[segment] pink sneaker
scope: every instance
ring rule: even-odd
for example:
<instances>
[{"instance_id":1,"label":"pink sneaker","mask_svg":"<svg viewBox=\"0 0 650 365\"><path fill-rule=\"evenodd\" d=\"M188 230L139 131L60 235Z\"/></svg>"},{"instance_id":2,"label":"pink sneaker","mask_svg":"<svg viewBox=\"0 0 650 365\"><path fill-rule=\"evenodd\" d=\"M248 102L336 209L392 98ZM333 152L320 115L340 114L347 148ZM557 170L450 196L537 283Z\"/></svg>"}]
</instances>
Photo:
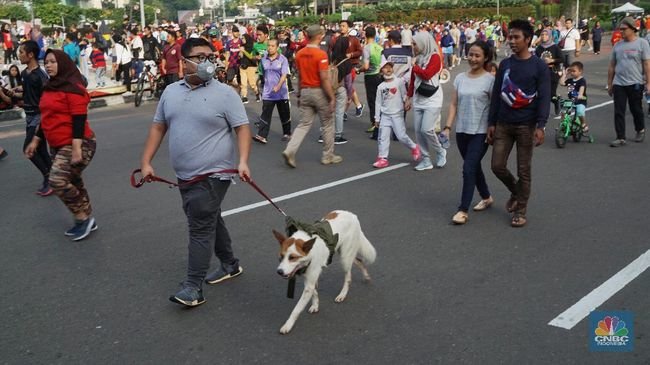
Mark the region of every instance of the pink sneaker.
<instances>
[{"instance_id":1,"label":"pink sneaker","mask_svg":"<svg viewBox=\"0 0 650 365\"><path fill-rule=\"evenodd\" d=\"M416 161L420 160L421 156L421 151L419 145L415 145L417 146L411 150L411 154L414 161Z\"/></svg>"},{"instance_id":2,"label":"pink sneaker","mask_svg":"<svg viewBox=\"0 0 650 365\"><path fill-rule=\"evenodd\" d=\"M372 165L376 168L384 168L388 166L389 166L389 161L385 158L378 157L374 164Z\"/></svg>"}]
</instances>

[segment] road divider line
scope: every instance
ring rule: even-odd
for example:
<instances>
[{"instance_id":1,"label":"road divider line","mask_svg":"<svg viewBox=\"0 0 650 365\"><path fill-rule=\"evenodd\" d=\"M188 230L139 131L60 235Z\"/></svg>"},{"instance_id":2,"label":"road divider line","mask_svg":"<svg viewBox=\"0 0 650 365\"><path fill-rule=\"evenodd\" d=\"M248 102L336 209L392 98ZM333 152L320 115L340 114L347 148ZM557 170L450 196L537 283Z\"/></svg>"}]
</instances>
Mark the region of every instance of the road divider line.
<instances>
[{"instance_id":1,"label":"road divider line","mask_svg":"<svg viewBox=\"0 0 650 365\"><path fill-rule=\"evenodd\" d=\"M605 102L589 107L584 110L587 111L603 107L610 104L613 104L613 100L612 100ZM557 116L553 118L559 121L560 117L561 116Z\"/></svg>"},{"instance_id":2,"label":"road divider line","mask_svg":"<svg viewBox=\"0 0 650 365\"><path fill-rule=\"evenodd\" d=\"M575 304L552 320L547 325L563 328L569 330L602 304L650 267L650 249L643 254L583 298Z\"/></svg>"},{"instance_id":3,"label":"road divider line","mask_svg":"<svg viewBox=\"0 0 650 365\"><path fill-rule=\"evenodd\" d=\"M312 193L324 190L348 183L367 178L380 174L388 172L411 165L407 163L401 163L395 165L358 175L335 181L322 185L306 189L289 194L273 198L272 199L275 203L287 200ZM223 217L236 214L271 204L265 200L259 202L236 208L225 211L222 214Z\"/></svg>"}]
</instances>

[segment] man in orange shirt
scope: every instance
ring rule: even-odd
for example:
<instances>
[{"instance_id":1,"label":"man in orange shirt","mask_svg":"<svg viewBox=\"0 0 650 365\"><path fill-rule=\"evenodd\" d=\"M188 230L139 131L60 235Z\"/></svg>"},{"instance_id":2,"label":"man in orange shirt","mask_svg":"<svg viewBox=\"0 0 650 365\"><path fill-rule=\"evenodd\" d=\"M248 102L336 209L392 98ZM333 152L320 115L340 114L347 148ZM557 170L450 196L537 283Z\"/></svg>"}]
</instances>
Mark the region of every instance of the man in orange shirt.
<instances>
[{"instance_id":1,"label":"man in orange shirt","mask_svg":"<svg viewBox=\"0 0 650 365\"><path fill-rule=\"evenodd\" d=\"M343 157L334 154L334 128L332 114L335 108L336 101L329 75L329 65L327 53L322 51L319 46L324 34L323 30L317 25L312 25L305 30L309 41L307 46L296 53L295 60L299 78L298 88L296 93L302 120L295 129L287 146L282 153L287 165L296 168L295 155L310 128L317 113L321 120L323 143L323 151L321 163L325 165L340 163Z\"/></svg>"}]
</instances>

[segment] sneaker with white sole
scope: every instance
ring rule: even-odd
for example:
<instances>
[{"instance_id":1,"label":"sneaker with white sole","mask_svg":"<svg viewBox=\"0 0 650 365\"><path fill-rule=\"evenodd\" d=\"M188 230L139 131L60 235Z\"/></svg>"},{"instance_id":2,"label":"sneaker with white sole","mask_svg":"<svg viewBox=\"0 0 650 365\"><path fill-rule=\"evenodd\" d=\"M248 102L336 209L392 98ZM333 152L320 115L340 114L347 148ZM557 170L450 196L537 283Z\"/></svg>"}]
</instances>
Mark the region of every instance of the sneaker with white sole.
<instances>
[{"instance_id":1,"label":"sneaker with white sole","mask_svg":"<svg viewBox=\"0 0 650 365\"><path fill-rule=\"evenodd\" d=\"M183 286L183 288L175 294L169 297L169 301L190 307L194 307L206 302L201 289L191 286Z\"/></svg>"},{"instance_id":2,"label":"sneaker with white sole","mask_svg":"<svg viewBox=\"0 0 650 365\"><path fill-rule=\"evenodd\" d=\"M230 267L224 267L222 264L217 270L206 276L205 281L207 283L213 285L238 276L243 273L243 268L237 264L236 268Z\"/></svg>"},{"instance_id":3,"label":"sneaker with white sole","mask_svg":"<svg viewBox=\"0 0 650 365\"><path fill-rule=\"evenodd\" d=\"M322 165L337 164L343 161L343 159L341 156L332 154L333 155L331 155L327 157L323 157L321 160Z\"/></svg>"},{"instance_id":4,"label":"sneaker with white sole","mask_svg":"<svg viewBox=\"0 0 650 365\"><path fill-rule=\"evenodd\" d=\"M447 152L444 148L441 153L437 153L436 158L436 163L435 167L438 168L442 168L446 165L447 159L446 161L446 156Z\"/></svg>"},{"instance_id":5,"label":"sneaker with white sole","mask_svg":"<svg viewBox=\"0 0 650 365\"><path fill-rule=\"evenodd\" d=\"M95 220L92 216L86 219L86 220L79 223L79 226L72 236L72 240L75 241L79 241L87 237L93 230L93 226L95 226Z\"/></svg>"},{"instance_id":6,"label":"sneaker with white sole","mask_svg":"<svg viewBox=\"0 0 650 365\"><path fill-rule=\"evenodd\" d=\"M76 221L74 226L65 232L64 231L64 235L69 237L74 236L80 228L81 224L82 226L83 221ZM91 232L97 230L98 228L98 226L95 221L91 229Z\"/></svg>"},{"instance_id":7,"label":"sneaker with white sole","mask_svg":"<svg viewBox=\"0 0 650 365\"><path fill-rule=\"evenodd\" d=\"M421 161L413 168L417 171L421 171L433 169L433 165L429 157L425 157L421 159Z\"/></svg>"}]
</instances>

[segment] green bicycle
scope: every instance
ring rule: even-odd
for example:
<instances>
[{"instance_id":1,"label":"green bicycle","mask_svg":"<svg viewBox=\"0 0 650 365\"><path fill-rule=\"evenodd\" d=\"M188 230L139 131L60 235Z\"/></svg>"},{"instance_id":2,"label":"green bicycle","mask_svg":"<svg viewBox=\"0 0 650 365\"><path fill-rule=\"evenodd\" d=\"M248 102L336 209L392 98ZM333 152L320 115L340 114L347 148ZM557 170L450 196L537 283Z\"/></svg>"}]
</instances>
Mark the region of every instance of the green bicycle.
<instances>
[{"instance_id":1,"label":"green bicycle","mask_svg":"<svg viewBox=\"0 0 650 365\"><path fill-rule=\"evenodd\" d=\"M581 123L576 114L576 106L573 99L560 99L559 101L561 108L561 120L557 128L556 128L555 143L558 148L564 148L570 135L574 142L580 142L583 137L587 137L589 143L593 143L594 139L591 135L587 135L583 129Z\"/></svg>"}]
</instances>

